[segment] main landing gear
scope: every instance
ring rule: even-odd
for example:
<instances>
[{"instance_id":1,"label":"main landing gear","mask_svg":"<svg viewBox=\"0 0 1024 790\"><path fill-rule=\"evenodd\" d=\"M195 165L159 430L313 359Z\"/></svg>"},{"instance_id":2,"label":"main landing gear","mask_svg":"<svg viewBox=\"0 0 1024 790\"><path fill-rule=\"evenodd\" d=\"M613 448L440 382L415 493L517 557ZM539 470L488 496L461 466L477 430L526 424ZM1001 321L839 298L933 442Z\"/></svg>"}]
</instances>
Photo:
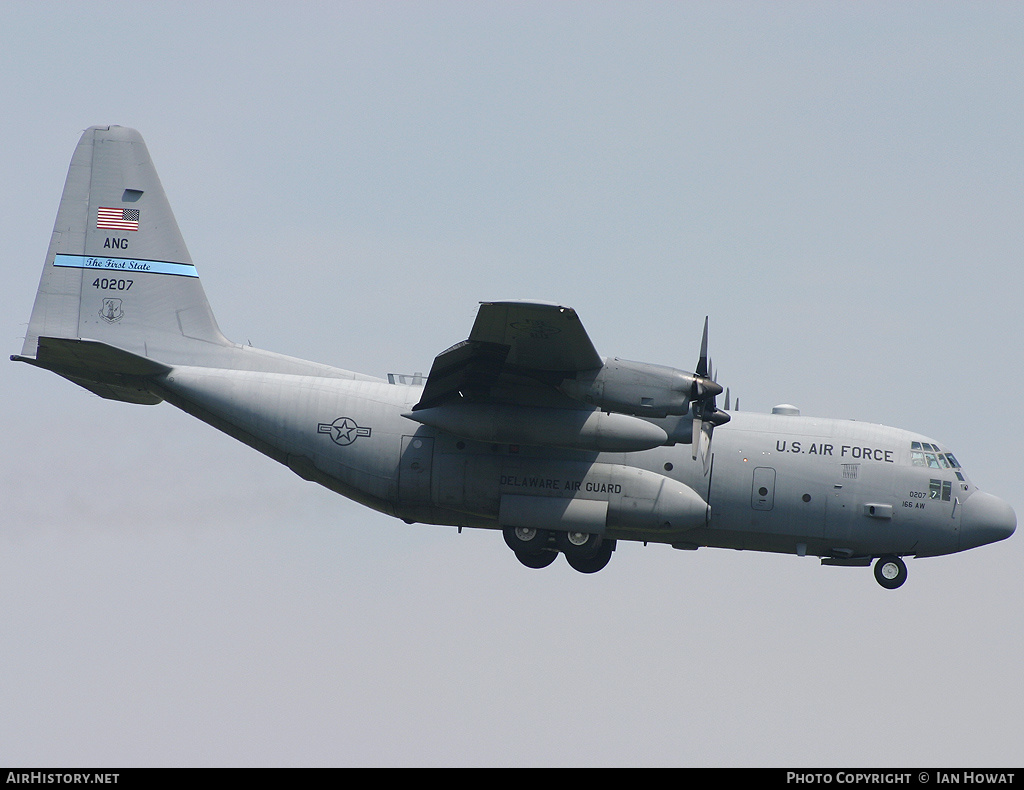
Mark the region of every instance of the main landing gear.
<instances>
[{"instance_id":1,"label":"main landing gear","mask_svg":"<svg viewBox=\"0 0 1024 790\"><path fill-rule=\"evenodd\" d=\"M531 568L543 568L554 562L559 553L563 554L571 567L582 573L595 573L607 565L615 548L615 540L604 540L600 535L582 532L558 532L521 527L503 529L504 539L521 563Z\"/></svg>"},{"instance_id":2,"label":"main landing gear","mask_svg":"<svg viewBox=\"0 0 1024 790\"><path fill-rule=\"evenodd\" d=\"M906 581L908 573L904 561L896 556L881 556L874 565L874 574L877 581L881 586L887 589L895 589L899 587Z\"/></svg>"}]
</instances>

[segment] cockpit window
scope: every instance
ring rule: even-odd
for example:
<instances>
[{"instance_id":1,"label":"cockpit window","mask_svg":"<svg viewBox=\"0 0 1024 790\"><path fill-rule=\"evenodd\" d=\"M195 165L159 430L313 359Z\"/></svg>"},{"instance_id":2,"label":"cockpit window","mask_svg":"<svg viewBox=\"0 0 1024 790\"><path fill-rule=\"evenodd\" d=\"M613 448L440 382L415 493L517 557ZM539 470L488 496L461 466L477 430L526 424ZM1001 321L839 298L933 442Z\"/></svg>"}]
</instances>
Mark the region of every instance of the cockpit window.
<instances>
[{"instance_id":1,"label":"cockpit window","mask_svg":"<svg viewBox=\"0 0 1024 790\"><path fill-rule=\"evenodd\" d=\"M949 462L946 460L944 455L932 451L924 452L925 451L912 450L911 457L912 461L912 465L917 466L935 469L944 468L950 468Z\"/></svg>"},{"instance_id":2,"label":"cockpit window","mask_svg":"<svg viewBox=\"0 0 1024 790\"><path fill-rule=\"evenodd\" d=\"M965 481L961 471L961 465L952 453L944 452L935 444L927 442L911 441L911 462L913 466L931 469L952 469L959 480Z\"/></svg>"}]
</instances>

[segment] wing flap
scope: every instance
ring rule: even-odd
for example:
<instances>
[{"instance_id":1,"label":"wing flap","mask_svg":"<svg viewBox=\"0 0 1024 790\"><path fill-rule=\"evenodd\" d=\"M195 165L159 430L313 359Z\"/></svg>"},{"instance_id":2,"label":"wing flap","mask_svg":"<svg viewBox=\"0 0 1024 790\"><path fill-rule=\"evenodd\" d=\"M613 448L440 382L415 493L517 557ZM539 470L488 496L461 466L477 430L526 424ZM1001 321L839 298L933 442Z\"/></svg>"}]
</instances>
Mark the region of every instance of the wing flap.
<instances>
[{"instance_id":1,"label":"wing flap","mask_svg":"<svg viewBox=\"0 0 1024 790\"><path fill-rule=\"evenodd\" d=\"M531 302L483 302L480 306L469 340L509 346L506 364L528 370L570 372L599 368L603 363L574 309L554 304Z\"/></svg>"},{"instance_id":2,"label":"wing flap","mask_svg":"<svg viewBox=\"0 0 1024 790\"><path fill-rule=\"evenodd\" d=\"M436 407L454 400L481 402L495 399L513 403L550 404L552 400L563 402L568 400L554 389L559 382L579 371L600 368L603 363L574 310L560 305L535 302L483 302L480 306L469 338L449 348L435 358L420 400L414 407L414 411Z\"/></svg>"},{"instance_id":3,"label":"wing flap","mask_svg":"<svg viewBox=\"0 0 1024 790\"><path fill-rule=\"evenodd\" d=\"M414 407L414 411L436 406L460 395L467 398L477 400L484 399L498 382L509 350L507 346L495 343L467 340L454 345L435 358L419 403Z\"/></svg>"}]
</instances>

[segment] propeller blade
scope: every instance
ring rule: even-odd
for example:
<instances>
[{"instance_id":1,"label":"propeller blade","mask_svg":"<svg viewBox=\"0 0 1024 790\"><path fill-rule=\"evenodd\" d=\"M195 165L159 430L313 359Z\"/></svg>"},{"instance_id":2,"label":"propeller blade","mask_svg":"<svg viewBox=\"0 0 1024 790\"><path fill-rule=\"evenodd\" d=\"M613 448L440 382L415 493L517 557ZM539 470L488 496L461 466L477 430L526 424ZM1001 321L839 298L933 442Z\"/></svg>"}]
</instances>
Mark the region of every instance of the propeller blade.
<instances>
[{"instance_id":1,"label":"propeller blade","mask_svg":"<svg viewBox=\"0 0 1024 790\"><path fill-rule=\"evenodd\" d=\"M718 409L714 399L723 392L722 386L717 383L717 378L708 354L709 319L706 315L702 337L700 355L694 374L694 380L691 393L692 407L692 457L695 461L700 455L703 461L704 475L708 474L710 464L712 434L715 427L729 421L730 417L726 412ZM729 396L727 392L726 399L726 411L729 407Z\"/></svg>"},{"instance_id":2,"label":"propeller blade","mask_svg":"<svg viewBox=\"0 0 1024 790\"><path fill-rule=\"evenodd\" d=\"M699 359L695 373L702 378L708 378L708 337L709 317L706 316L704 326Z\"/></svg>"},{"instance_id":3,"label":"propeller blade","mask_svg":"<svg viewBox=\"0 0 1024 790\"><path fill-rule=\"evenodd\" d=\"M709 471L711 455L711 436L714 425L710 423L702 423L701 430L702 435L706 431L707 435L706 438L707 440L704 444L704 451L702 455L702 463L704 476L705 474L706 477Z\"/></svg>"}]
</instances>

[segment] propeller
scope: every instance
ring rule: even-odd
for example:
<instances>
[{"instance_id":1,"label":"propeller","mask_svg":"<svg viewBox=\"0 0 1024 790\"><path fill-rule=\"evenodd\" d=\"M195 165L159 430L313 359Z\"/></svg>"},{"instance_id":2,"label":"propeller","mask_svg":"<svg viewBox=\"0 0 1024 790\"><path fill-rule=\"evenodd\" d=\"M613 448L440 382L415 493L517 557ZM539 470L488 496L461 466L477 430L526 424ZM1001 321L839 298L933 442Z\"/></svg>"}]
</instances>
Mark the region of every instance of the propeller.
<instances>
[{"instance_id":1,"label":"propeller","mask_svg":"<svg viewBox=\"0 0 1024 790\"><path fill-rule=\"evenodd\" d=\"M708 317L706 317L704 326L699 359L695 372L691 395L693 417L692 434L692 456L695 461L702 454L705 475L707 474L710 457L710 445L714 428L729 421L730 417L726 412L718 409L714 399L723 392L723 388L717 383L708 355ZM703 455L701 451L702 443L704 447Z\"/></svg>"}]
</instances>

